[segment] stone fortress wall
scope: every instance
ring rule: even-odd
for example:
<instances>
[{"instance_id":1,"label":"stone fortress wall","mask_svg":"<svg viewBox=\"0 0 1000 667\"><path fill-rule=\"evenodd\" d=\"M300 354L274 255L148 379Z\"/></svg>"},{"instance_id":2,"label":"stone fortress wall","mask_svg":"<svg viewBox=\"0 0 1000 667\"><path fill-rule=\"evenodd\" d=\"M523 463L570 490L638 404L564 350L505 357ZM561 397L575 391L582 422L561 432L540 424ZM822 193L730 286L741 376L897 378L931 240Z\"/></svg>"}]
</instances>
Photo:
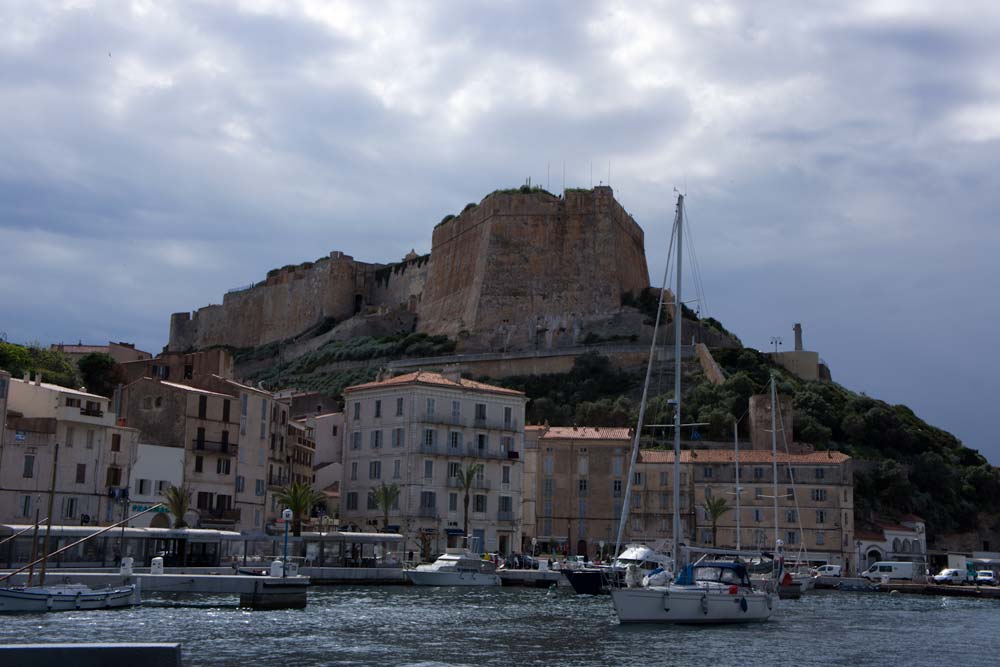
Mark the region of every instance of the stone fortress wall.
<instances>
[{"instance_id":1,"label":"stone fortress wall","mask_svg":"<svg viewBox=\"0 0 1000 667\"><path fill-rule=\"evenodd\" d=\"M332 317L338 327L361 336L367 328L380 331L378 319L413 322L400 317L401 311L414 315L416 331L453 337L465 351L551 349L578 344L588 333L626 336L643 331L643 315L620 306L623 292L637 293L649 285L642 229L614 198L611 187L601 186L588 190L568 190L562 197L543 192L496 192L434 228L430 256L411 254L396 264L365 263L336 250L321 260L270 272L265 282L226 294L222 304L171 315L169 350L182 351L220 345L251 347L294 337Z\"/></svg>"}]
</instances>

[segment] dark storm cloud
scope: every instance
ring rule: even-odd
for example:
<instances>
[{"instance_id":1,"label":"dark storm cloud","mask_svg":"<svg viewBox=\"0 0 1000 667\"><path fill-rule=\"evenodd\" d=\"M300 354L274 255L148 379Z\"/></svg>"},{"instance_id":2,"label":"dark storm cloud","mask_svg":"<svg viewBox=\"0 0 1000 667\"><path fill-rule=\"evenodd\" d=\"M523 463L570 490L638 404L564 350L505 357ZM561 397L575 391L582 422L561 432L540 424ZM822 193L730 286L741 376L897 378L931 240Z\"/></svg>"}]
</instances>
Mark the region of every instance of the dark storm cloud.
<instances>
[{"instance_id":1,"label":"dark storm cloud","mask_svg":"<svg viewBox=\"0 0 1000 667\"><path fill-rule=\"evenodd\" d=\"M808 346L818 350L846 385L913 408L1000 461L1000 445L977 416L988 413L984 388L1000 369L991 357L966 351L991 348L1000 317L995 304L1000 118L999 46L990 31L999 16L991 3L938 11L888 0L825 7L790 3L449 3L203 2L172 5L139 1L127 4L15 3L0 7L0 219L0 329L16 340L132 339L154 351L165 341L169 313L219 302L226 289L258 280L272 267L316 258L336 248L364 260L394 261L412 248L426 253L434 223L497 188L520 185L527 178L555 189L594 184L610 178L620 200L645 228L651 275L660 276L675 185L686 190L710 311L755 347L803 322Z\"/></svg>"}]
</instances>

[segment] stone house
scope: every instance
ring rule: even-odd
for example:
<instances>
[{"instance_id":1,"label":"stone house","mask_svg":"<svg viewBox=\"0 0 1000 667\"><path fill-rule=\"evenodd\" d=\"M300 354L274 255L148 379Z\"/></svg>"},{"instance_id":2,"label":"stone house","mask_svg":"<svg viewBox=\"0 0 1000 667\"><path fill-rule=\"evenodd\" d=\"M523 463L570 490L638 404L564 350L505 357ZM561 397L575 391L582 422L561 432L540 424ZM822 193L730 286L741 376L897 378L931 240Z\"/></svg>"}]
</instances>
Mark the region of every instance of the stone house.
<instances>
[{"instance_id":1,"label":"stone house","mask_svg":"<svg viewBox=\"0 0 1000 667\"><path fill-rule=\"evenodd\" d=\"M522 476L520 455L523 449L525 395L521 392L464 379L457 373L415 372L345 389L346 437L343 455L344 482L341 491L341 524L352 524L367 531L381 526L383 513L370 501L370 492L382 484L396 484L401 491L397 505L391 508L389 529L405 534L408 550L434 554L461 543L465 516L464 491L458 477L460 471L478 463L483 466L471 485L468 512L469 535L480 550L509 553L520 548Z\"/></svg>"}]
</instances>

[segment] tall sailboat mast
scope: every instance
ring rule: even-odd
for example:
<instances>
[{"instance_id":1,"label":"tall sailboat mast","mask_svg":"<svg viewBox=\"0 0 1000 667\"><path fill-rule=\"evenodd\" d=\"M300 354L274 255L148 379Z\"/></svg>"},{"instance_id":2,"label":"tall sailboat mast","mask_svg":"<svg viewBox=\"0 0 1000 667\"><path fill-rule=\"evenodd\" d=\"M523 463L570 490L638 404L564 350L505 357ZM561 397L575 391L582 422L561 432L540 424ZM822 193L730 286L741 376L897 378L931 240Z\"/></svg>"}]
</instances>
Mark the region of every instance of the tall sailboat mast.
<instances>
[{"instance_id":1,"label":"tall sailboat mast","mask_svg":"<svg viewBox=\"0 0 1000 667\"><path fill-rule=\"evenodd\" d=\"M777 431L776 420L776 392L775 379L773 373L771 373L771 423L772 457L773 494L774 530L774 542L776 550L780 542L779 531L779 519L778 514L779 510L778 495L778 474L776 444L776 435Z\"/></svg>"},{"instance_id":2,"label":"tall sailboat mast","mask_svg":"<svg viewBox=\"0 0 1000 667\"><path fill-rule=\"evenodd\" d=\"M736 528L736 539L735 543L737 552L741 551L741 499L740 476L739 442L738 437L738 421L734 421L734 440L735 462L735 500L736 506L735 510Z\"/></svg>"},{"instance_id":3,"label":"tall sailboat mast","mask_svg":"<svg viewBox=\"0 0 1000 667\"><path fill-rule=\"evenodd\" d=\"M673 503L673 555L676 570L680 568L680 532L681 528L680 515L680 452L681 430L681 357L682 319L682 265L683 195L678 195L676 217L676 285L674 299L674 359L675 367L674 398L675 402L674 427Z\"/></svg>"}]
</instances>

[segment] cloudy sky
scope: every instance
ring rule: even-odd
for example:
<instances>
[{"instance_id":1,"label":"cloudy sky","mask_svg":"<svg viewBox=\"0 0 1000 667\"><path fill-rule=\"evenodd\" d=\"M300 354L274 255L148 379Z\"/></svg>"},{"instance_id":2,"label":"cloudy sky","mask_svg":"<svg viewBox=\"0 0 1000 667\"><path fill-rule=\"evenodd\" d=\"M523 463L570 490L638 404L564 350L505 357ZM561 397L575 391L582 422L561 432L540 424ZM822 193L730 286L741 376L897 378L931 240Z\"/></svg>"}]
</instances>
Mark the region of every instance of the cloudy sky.
<instances>
[{"instance_id":1,"label":"cloudy sky","mask_svg":"<svg viewBox=\"0 0 1000 667\"><path fill-rule=\"evenodd\" d=\"M271 268L341 250L367 261L395 261L409 250L428 251L432 225L496 188L518 186L528 177L554 191L611 181L617 197L645 228L653 281L662 272L674 187L685 190L707 297L705 308L755 348L779 334L790 347L794 321L804 323L806 347L820 352L841 384L908 406L1000 463L1000 439L990 421L999 366L996 353L1000 188L1000 8L993 2L925 3L914 0L822 3L780 2L328 2L238 2L4 2L0 11L0 332L18 342L131 340L154 352L166 342L169 314L219 301L225 289L257 281Z\"/></svg>"}]
</instances>

